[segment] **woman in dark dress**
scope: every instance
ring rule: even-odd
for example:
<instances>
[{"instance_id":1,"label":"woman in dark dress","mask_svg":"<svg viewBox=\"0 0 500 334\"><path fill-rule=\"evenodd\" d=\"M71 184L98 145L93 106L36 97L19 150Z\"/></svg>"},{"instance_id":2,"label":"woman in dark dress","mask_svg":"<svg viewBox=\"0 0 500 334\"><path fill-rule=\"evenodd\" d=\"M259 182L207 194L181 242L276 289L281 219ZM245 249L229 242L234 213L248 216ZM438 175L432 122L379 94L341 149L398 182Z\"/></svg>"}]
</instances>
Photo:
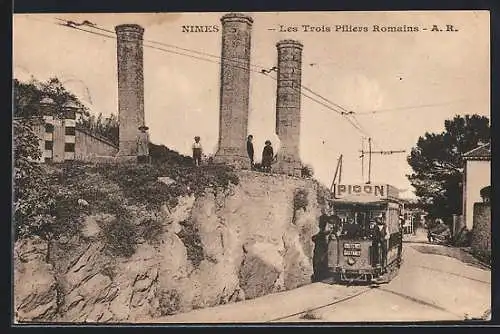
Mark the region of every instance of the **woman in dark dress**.
<instances>
[{"instance_id":1,"label":"woman in dark dress","mask_svg":"<svg viewBox=\"0 0 500 334\"><path fill-rule=\"evenodd\" d=\"M271 145L271 141L270 140L266 140L262 155L262 165L263 171L268 172L272 171L271 170L271 165L273 160L274 154L273 149Z\"/></svg>"}]
</instances>

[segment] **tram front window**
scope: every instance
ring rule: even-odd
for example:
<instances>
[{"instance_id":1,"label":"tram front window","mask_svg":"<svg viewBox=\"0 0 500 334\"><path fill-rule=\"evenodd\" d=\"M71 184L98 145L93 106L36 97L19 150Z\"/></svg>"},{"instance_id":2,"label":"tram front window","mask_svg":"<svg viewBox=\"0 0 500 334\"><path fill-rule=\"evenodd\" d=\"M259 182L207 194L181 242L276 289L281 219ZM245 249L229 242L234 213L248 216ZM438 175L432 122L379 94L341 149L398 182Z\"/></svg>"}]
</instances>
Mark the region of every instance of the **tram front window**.
<instances>
[{"instance_id":1,"label":"tram front window","mask_svg":"<svg viewBox=\"0 0 500 334\"><path fill-rule=\"evenodd\" d=\"M344 217L343 221L344 221L342 229L344 233L342 233L345 237L350 239L363 238L369 238L370 236L369 216L366 212L360 211L362 212L347 212Z\"/></svg>"}]
</instances>

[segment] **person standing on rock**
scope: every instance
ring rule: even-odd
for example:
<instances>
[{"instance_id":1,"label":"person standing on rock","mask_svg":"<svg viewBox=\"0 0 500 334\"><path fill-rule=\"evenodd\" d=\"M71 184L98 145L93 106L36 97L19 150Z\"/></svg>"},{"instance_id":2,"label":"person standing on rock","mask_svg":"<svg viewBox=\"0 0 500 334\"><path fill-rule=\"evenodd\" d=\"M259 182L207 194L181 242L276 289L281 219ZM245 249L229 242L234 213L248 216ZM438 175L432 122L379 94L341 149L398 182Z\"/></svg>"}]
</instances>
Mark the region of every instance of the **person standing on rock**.
<instances>
[{"instance_id":1,"label":"person standing on rock","mask_svg":"<svg viewBox=\"0 0 500 334\"><path fill-rule=\"evenodd\" d=\"M202 150L202 146L200 142L200 138L199 136L195 136L194 139L195 141L192 146L193 158L194 162L197 167L201 165Z\"/></svg>"},{"instance_id":2,"label":"person standing on rock","mask_svg":"<svg viewBox=\"0 0 500 334\"><path fill-rule=\"evenodd\" d=\"M252 170L254 167L254 149L252 141L253 139L253 135L249 135L247 138L247 151L250 161L250 166Z\"/></svg>"},{"instance_id":3,"label":"person standing on rock","mask_svg":"<svg viewBox=\"0 0 500 334\"><path fill-rule=\"evenodd\" d=\"M138 163L145 163L149 162L149 134L147 133L148 127L144 125L143 125L138 128L140 131L137 138L137 159Z\"/></svg>"},{"instance_id":4,"label":"person standing on rock","mask_svg":"<svg viewBox=\"0 0 500 334\"><path fill-rule=\"evenodd\" d=\"M262 167L265 172L271 172L271 168L272 162L274 158L274 154L272 146L270 140L266 140L262 155Z\"/></svg>"}]
</instances>

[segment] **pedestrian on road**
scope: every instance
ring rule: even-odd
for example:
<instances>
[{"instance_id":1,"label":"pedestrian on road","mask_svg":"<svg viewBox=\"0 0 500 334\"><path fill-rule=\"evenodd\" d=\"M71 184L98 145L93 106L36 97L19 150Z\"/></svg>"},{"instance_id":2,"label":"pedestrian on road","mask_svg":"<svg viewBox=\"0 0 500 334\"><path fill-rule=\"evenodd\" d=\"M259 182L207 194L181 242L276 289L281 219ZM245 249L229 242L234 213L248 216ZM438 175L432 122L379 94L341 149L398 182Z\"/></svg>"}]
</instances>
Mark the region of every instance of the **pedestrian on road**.
<instances>
[{"instance_id":1,"label":"pedestrian on road","mask_svg":"<svg viewBox=\"0 0 500 334\"><path fill-rule=\"evenodd\" d=\"M262 167L265 172L271 172L271 166L274 156L272 145L270 140L266 140L262 155Z\"/></svg>"},{"instance_id":2,"label":"pedestrian on road","mask_svg":"<svg viewBox=\"0 0 500 334\"><path fill-rule=\"evenodd\" d=\"M249 135L247 138L247 151L250 161L250 166L252 170L254 167L254 149L252 141L253 139L253 135Z\"/></svg>"},{"instance_id":3,"label":"pedestrian on road","mask_svg":"<svg viewBox=\"0 0 500 334\"><path fill-rule=\"evenodd\" d=\"M202 150L202 146L200 142L200 138L199 136L195 136L194 139L195 141L192 146L193 158L194 162L197 167L201 165Z\"/></svg>"},{"instance_id":4,"label":"pedestrian on road","mask_svg":"<svg viewBox=\"0 0 500 334\"><path fill-rule=\"evenodd\" d=\"M149 134L147 133L148 127L144 125L143 125L138 128L140 132L138 133L137 140L137 159L138 163L148 163L149 161Z\"/></svg>"},{"instance_id":5,"label":"pedestrian on road","mask_svg":"<svg viewBox=\"0 0 500 334\"><path fill-rule=\"evenodd\" d=\"M315 245L314 247L313 260L313 276L312 281L317 282L324 278L328 272L328 244L330 231L327 229L329 217L324 213L319 220L319 232L311 238Z\"/></svg>"}]
</instances>

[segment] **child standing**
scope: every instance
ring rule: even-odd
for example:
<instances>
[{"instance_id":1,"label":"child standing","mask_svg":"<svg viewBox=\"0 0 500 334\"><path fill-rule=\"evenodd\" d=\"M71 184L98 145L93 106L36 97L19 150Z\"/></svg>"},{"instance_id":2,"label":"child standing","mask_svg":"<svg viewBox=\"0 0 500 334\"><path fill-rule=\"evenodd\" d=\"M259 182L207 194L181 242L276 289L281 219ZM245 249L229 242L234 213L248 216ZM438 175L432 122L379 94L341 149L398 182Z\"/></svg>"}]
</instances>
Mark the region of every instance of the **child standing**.
<instances>
[{"instance_id":1,"label":"child standing","mask_svg":"<svg viewBox=\"0 0 500 334\"><path fill-rule=\"evenodd\" d=\"M195 163L196 166L200 166L201 164L202 151L202 147L200 142L200 138L199 136L195 136L194 139L195 141L192 146L193 155L193 159Z\"/></svg>"}]
</instances>

